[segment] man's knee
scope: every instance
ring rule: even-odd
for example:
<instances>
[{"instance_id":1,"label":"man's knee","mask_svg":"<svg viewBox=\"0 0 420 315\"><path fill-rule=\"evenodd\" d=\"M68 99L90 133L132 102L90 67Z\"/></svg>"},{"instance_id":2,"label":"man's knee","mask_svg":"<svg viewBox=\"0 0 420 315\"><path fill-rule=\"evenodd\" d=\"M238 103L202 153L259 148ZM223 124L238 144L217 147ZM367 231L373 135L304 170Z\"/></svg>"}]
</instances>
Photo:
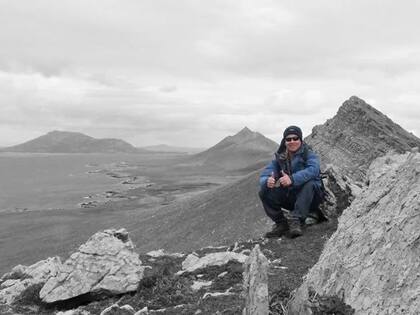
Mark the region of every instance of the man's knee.
<instances>
[{"instance_id":1,"label":"man's knee","mask_svg":"<svg viewBox=\"0 0 420 315\"><path fill-rule=\"evenodd\" d=\"M309 180L309 181L305 183L302 187L303 188L307 188L307 189L311 188L314 189L317 185L316 181L314 180Z\"/></svg>"},{"instance_id":2,"label":"man's knee","mask_svg":"<svg viewBox=\"0 0 420 315\"><path fill-rule=\"evenodd\" d=\"M302 193L312 195L316 192L317 188L317 184L315 180L311 180L303 184L299 190L299 192L304 192Z\"/></svg>"}]
</instances>

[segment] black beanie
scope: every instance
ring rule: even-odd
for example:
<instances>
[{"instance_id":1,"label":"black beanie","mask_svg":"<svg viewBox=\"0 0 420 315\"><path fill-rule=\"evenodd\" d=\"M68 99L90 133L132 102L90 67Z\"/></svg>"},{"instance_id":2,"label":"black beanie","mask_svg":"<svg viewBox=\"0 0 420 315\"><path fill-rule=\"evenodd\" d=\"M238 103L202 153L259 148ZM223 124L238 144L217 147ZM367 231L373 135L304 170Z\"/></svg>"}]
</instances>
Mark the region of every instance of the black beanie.
<instances>
[{"instance_id":1,"label":"black beanie","mask_svg":"<svg viewBox=\"0 0 420 315\"><path fill-rule=\"evenodd\" d=\"M286 128L283 134L283 138L285 138L289 135L294 134L292 135L297 135L302 142L302 131L299 127L295 126L290 126Z\"/></svg>"}]
</instances>

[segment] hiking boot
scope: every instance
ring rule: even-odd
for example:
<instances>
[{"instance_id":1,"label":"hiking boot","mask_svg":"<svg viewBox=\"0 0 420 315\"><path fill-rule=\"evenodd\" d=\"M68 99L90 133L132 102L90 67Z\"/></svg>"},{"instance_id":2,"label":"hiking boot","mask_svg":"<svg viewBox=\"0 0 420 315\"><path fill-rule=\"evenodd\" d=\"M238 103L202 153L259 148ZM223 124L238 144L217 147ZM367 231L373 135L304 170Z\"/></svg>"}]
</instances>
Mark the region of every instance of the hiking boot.
<instances>
[{"instance_id":1,"label":"hiking boot","mask_svg":"<svg viewBox=\"0 0 420 315\"><path fill-rule=\"evenodd\" d=\"M308 214L308 218L307 216L305 220L305 225L309 226L314 225L319 223L319 220L318 215L314 214L310 214L309 216Z\"/></svg>"},{"instance_id":2,"label":"hiking boot","mask_svg":"<svg viewBox=\"0 0 420 315\"><path fill-rule=\"evenodd\" d=\"M318 220L312 217L308 216L305 220L305 225L309 226L314 225L318 223Z\"/></svg>"},{"instance_id":3,"label":"hiking boot","mask_svg":"<svg viewBox=\"0 0 420 315\"><path fill-rule=\"evenodd\" d=\"M280 222L282 223L277 223L274 225L273 226L272 230L266 233L265 236L267 238L274 238L283 236L289 229L287 222Z\"/></svg>"},{"instance_id":4,"label":"hiking boot","mask_svg":"<svg viewBox=\"0 0 420 315\"><path fill-rule=\"evenodd\" d=\"M289 230L289 234L290 238L295 238L303 235L303 233L300 220L299 218L292 218L288 219Z\"/></svg>"}]
</instances>

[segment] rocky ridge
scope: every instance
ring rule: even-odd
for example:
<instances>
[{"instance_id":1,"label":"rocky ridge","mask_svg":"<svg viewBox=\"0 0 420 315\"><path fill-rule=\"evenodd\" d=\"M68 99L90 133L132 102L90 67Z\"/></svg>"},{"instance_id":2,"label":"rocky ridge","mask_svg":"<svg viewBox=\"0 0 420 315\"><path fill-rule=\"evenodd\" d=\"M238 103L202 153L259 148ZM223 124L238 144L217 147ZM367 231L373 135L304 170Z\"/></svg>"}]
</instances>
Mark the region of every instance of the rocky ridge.
<instances>
[{"instance_id":1,"label":"rocky ridge","mask_svg":"<svg viewBox=\"0 0 420 315\"><path fill-rule=\"evenodd\" d=\"M410 150L411 148L420 146L420 139L405 130L386 116L356 96L352 96L342 104L335 116L322 125L314 127L311 134L305 139L316 151L320 156L324 169L328 164L332 164L341 175L345 175L349 177L355 182L363 182L366 178L366 172L370 164L375 158L385 155L387 152L394 151L398 153L403 153Z\"/></svg>"},{"instance_id":2,"label":"rocky ridge","mask_svg":"<svg viewBox=\"0 0 420 315\"><path fill-rule=\"evenodd\" d=\"M340 296L344 302L353 308L357 314L416 314L420 308L420 258L420 211L420 154L416 151L400 155L389 154L374 161L367 172L369 183L340 217L337 230L326 244L318 262L307 275L304 283L298 290L290 306L290 314L313 314L320 304L311 297L311 291L320 296Z\"/></svg>"}]
</instances>

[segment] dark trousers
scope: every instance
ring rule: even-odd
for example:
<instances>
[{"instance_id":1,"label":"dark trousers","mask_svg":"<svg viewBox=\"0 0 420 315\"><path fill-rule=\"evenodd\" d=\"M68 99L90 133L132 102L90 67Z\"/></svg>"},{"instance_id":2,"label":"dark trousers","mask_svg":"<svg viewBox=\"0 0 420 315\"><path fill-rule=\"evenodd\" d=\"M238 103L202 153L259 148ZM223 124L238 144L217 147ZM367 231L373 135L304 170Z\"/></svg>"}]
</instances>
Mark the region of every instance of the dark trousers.
<instances>
[{"instance_id":1,"label":"dark trousers","mask_svg":"<svg viewBox=\"0 0 420 315\"><path fill-rule=\"evenodd\" d=\"M318 211L318 208L321 201L318 193L317 187L314 181L308 181L302 186L295 188L285 188L281 187L269 188L265 188L259 192L259 195L266 213L275 223L280 223L286 220L281 209L286 209L291 211L292 217L300 219L303 222L310 212L314 212Z\"/></svg>"}]
</instances>

